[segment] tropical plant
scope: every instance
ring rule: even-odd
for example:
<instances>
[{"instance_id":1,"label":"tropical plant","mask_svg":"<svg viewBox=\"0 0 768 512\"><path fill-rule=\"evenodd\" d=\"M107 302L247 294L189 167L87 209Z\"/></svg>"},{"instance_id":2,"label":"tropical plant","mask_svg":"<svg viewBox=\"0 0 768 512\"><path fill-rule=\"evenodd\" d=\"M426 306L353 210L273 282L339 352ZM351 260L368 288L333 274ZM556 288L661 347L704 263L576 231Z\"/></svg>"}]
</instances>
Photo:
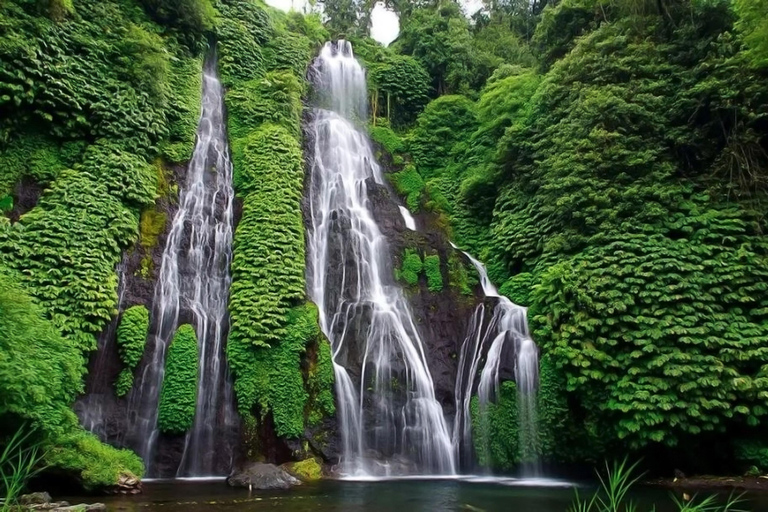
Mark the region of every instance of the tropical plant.
<instances>
[{"instance_id":1,"label":"tropical plant","mask_svg":"<svg viewBox=\"0 0 768 512\"><path fill-rule=\"evenodd\" d=\"M599 489L589 499L581 497L576 488L573 502L569 508L569 512L637 512L641 510L637 501L630 498L632 488L642 480L643 474L636 475L636 471L639 462L629 465L626 457L620 462L616 461L610 466L606 461L604 474L596 470L599 481ZM720 504L717 495L711 495L699 500L697 496L689 497L686 493L682 498L672 495L672 501L679 512L748 512L737 507L745 502L741 496L730 495L724 504ZM657 510L654 505L649 512Z\"/></svg>"},{"instance_id":2,"label":"tropical plant","mask_svg":"<svg viewBox=\"0 0 768 512\"><path fill-rule=\"evenodd\" d=\"M41 463L44 457L43 442L35 438L36 431L27 424L23 424L3 443L4 448L0 455L0 510L6 512L13 510L17 500L29 480L45 468Z\"/></svg>"}]
</instances>

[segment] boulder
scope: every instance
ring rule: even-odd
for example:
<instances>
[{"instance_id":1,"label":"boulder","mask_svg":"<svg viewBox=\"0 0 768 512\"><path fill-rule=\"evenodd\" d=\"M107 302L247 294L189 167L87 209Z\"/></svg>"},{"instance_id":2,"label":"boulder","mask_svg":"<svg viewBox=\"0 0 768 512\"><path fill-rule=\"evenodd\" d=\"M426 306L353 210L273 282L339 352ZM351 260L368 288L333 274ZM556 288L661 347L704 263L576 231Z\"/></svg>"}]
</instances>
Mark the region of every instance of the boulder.
<instances>
[{"instance_id":1,"label":"boulder","mask_svg":"<svg viewBox=\"0 0 768 512\"><path fill-rule=\"evenodd\" d=\"M250 463L242 469L236 472L226 480L231 487L245 487L259 490L288 489L295 485L302 483L283 469L272 464L262 463Z\"/></svg>"},{"instance_id":2,"label":"boulder","mask_svg":"<svg viewBox=\"0 0 768 512\"><path fill-rule=\"evenodd\" d=\"M19 497L19 504L25 506L29 505L42 504L50 503L52 499L49 493L45 492L34 492L36 493L26 494Z\"/></svg>"}]
</instances>

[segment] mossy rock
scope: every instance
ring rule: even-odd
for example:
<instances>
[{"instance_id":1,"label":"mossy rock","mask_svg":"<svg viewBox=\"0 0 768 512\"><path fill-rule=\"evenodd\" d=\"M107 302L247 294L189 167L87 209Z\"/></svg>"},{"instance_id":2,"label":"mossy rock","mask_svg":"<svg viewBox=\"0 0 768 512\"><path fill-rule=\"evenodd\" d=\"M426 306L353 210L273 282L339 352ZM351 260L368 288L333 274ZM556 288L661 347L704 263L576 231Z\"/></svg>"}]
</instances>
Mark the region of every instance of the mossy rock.
<instances>
[{"instance_id":1,"label":"mossy rock","mask_svg":"<svg viewBox=\"0 0 768 512\"><path fill-rule=\"evenodd\" d=\"M283 465L284 469L297 478L305 482L311 482L320 480L322 477L322 465L314 458L308 458L298 462L287 463Z\"/></svg>"}]
</instances>

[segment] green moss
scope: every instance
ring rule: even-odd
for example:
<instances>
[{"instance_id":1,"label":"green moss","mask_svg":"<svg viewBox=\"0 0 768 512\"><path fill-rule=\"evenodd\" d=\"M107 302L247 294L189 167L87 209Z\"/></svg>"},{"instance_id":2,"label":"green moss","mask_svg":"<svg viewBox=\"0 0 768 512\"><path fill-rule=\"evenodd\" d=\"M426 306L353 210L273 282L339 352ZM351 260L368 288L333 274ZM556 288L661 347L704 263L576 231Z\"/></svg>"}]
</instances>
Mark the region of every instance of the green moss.
<instances>
[{"instance_id":1,"label":"green moss","mask_svg":"<svg viewBox=\"0 0 768 512\"><path fill-rule=\"evenodd\" d=\"M440 260L439 255L429 255L424 257L423 267L427 280L427 285L430 292L437 293L443 290L443 280L440 268Z\"/></svg>"},{"instance_id":2,"label":"green moss","mask_svg":"<svg viewBox=\"0 0 768 512\"><path fill-rule=\"evenodd\" d=\"M179 327L168 349L166 360L165 371L158 409L158 426L161 431L171 434L183 434L192 426L195 414L199 373L199 352L197 338L194 328L190 325L184 324Z\"/></svg>"},{"instance_id":3,"label":"green moss","mask_svg":"<svg viewBox=\"0 0 768 512\"><path fill-rule=\"evenodd\" d=\"M156 246L159 237L163 232L167 219L166 213L152 208L142 211L140 219L139 232L140 234L139 239L141 246L146 249L150 250Z\"/></svg>"},{"instance_id":4,"label":"green moss","mask_svg":"<svg viewBox=\"0 0 768 512\"><path fill-rule=\"evenodd\" d=\"M309 458L298 462L289 463L287 466L289 472L296 477L305 482L311 482L319 480L322 478L322 466L315 458Z\"/></svg>"},{"instance_id":5,"label":"green moss","mask_svg":"<svg viewBox=\"0 0 768 512\"><path fill-rule=\"evenodd\" d=\"M400 269L395 269L396 278L404 282L409 285L413 286L417 284L419 279L419 275L422 271L423 265L421 257L417 251L412 249L405 249Z\"/></svg>"}]
</instances>

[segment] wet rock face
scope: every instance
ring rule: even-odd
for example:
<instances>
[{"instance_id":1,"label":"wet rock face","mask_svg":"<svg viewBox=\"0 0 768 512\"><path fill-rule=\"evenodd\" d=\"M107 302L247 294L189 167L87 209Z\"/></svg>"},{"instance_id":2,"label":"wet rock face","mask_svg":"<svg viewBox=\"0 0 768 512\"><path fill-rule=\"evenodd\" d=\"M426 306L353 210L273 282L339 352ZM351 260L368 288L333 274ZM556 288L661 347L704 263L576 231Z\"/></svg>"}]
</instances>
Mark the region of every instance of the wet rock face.
<instances>
[{"instance_id":1,"label":"wet rock face","mask_svg":"<svg viewBox=\"0 0 768 512\"><path fill-rule=\"evenodd\" d=\"M243 487L262 490L288 489L301 483L298 479L292 476L282 468L272 464L260 463L250 463L230 476L227 480L228 485L235 487Z\"/></svg>"},{"instance_id":2,"label":"wet rock face","mask_svg":"<svg viewBox=\"0 0 768 512\"><path fill-rule=\"evenodd\" d=\"M437 253L440 258L444 284L441 292L430 292L423 274L416 288L406 291L413 315L426 349L429 368L435 385L436 396L448 418L454 414L454 398L459 354L475 307L483 300L479 291L475 296L462 296L459 291L451 289L447 277L447 263L450 255L454 250L442 231L436 227L436 218L434 214L422 212L415 217L419 231L408 230L398 208L401 201L389 187L369 183L369 195L375 220L388 241L390 250L390 259L395 267L399 266L405 248L417 249L423 252Z\"/></svg>"}]
</instances>

